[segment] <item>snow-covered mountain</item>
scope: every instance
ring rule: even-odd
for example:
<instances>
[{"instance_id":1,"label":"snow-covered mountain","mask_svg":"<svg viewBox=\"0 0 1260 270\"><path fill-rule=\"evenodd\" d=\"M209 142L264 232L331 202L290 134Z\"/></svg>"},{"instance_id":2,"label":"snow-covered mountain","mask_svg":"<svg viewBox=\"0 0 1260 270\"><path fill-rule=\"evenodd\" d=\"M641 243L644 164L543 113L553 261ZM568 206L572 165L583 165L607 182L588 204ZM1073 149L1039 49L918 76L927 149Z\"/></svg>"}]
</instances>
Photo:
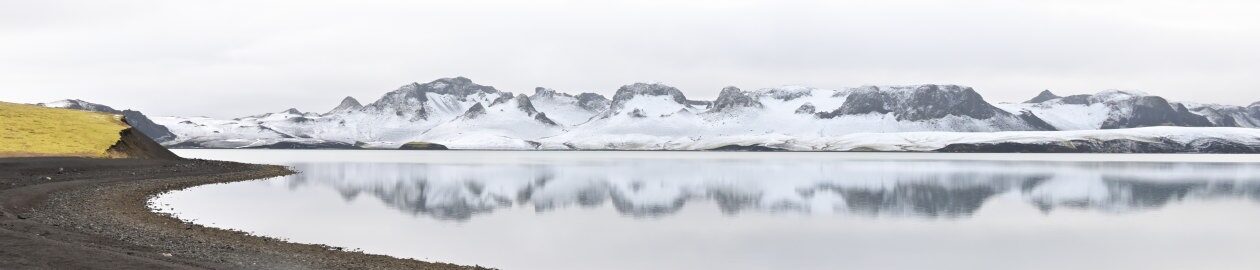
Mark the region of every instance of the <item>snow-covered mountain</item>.
<instances>
[{"instance_id":1,"label":"snow-covered mountain","mask_svg":"<svg viewBox=\"0 0 1260 270\"><path fill-rule=\"evenodd\" d=\"M393 148L412 141L440 144L455 149L549 149L700 150L725 147L759 147L790 150L936 150L947 146L935 142L996 143L993 138L1018 139L1024 144L1055 145L1071 147L1136 142L1162 142L1161 151L1181 151L1198 139L1220 137L1236 149L1260 149L1253 129L1144 129L1116 132L1106 130L1158 126L1204 127L1256 127L1260 122L1260 105L1245 107L1169 102L1163 98L1134 91L1107 91L1096 94L1061 97L1046 91L1026 103L991 104L970 87L951 85L870 86L836 89L789 86L750 91L726 86L714 101L691 100L679 89L659 83L638 83L621 86L610 99L595 93L567 94L539 86L530 96L502 91L459 77L405 85L364 106L349 96L325 114L288 110L227 120L194 117L161 117L154 120L171 128L177 138L166 144L179 147L348 147ZM907 141L875 145L867 139L896 138ZM1089 131L1073 133L1037 133L1061 130ZM1067 142L1062 136L1074 136L1084 142ZM952 149L997 149L992 147L956 147Z\"/></svg>"},{"instance_id":2,"label":"snow-covered mountain","mask_svg":"<svg viewBox=\"0 0 1260 270\"><path fill-rule=\"evenodd\" d=\"M1212 122L1207 117L1190 111L1184 104L1168 101L1163 98L1136 91L1128 91L1110 90L1091 95L1075 95L1060 97L1046 90L1028 102L1016 104L999 104L1000 107L1010 112L1029 112L1045 121L1058 130L1086 130L1127 128L1157 126L1178 126L1197 127L1220 126L1234 127L1238 125L1225 125Z\"/></svg>"},{"instance_id":3,"label":"snow-covered mountain","mask_svg":"<svg viewBox=\"0 0 1260 270\"><path fill-rule=\"evenodd\" d=\"M563 126L574 126L582 124L590 120L594 117L608 110L612 102L602 95L591 93L582 93L575 96L546 88L538 87L533 95L527 97L537 110L545 112L551 112L550 119Z\"/></svg>"},{"instance_id":4,"label":"snow-covered mountain","mask_svg":"<svg viewBox=\"0 0 1260 270\"><path fill-rule=\"evenodd\" d=\"M1246 107L1229 105L1186 103L1185 106L1191 111L1205 117L1216 126L1231 126L1253 128L1260 128L1260 102L1256 102Z\"/></svg>"},{"instance_id":5,"label":"snow-covered mountain","mask_svg":"<svg viewBox=\"0 0 1260 270\"><path fill-rule=\"evenodd\" d=\"M430 142L441 142L445 146L460 149L469 149L486 148L525 149L536 148L538 139L564 133L563 127L535 108L528 97L522 94L514 96L502 92L500 96L485 106L480 103L475 103L461 115L438 125L420 135L414 140Z\"/></svg>"},{"instance_id":6,"label":"snow-covered mountain","mask_svg":"<svg viewBox=\"0 0 1260 270\"><path fill-rule=\"evenodd\" d=\"M804 87L789 87L746 91L733 87L725 87L710 108L701 108L691 105L680 90L665 85L640 83L624 86L615 95L608 112L564 134L542 140L544 147L564 146L556 149L704 150L729 145L758 145L790 150L825 150L835 148L820 142L861 133L921 132L930 131L975 132L1047 130L1035 117L1014 115L993 107L968 87L938 85L871 87L835 90L827 90Z\"/></svg>"}]
</instances>

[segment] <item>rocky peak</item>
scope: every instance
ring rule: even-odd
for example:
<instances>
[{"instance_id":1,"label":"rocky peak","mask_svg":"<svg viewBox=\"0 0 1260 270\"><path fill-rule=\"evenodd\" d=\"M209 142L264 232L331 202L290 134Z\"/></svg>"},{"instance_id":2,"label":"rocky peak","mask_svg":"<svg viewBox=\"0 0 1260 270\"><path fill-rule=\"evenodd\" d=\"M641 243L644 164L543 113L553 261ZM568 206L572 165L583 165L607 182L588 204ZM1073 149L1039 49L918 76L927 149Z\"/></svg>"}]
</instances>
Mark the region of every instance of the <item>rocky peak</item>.
<instances>
[{"instance_id":1,"label":"rocky peak","mask_svg":"<svg viewBox=\"0 0 1260 270\"><path fill-rule=\"evenodd\" d=\"M593 93L582 93L577 95L578 105L584 109L594 112L601 112L607 110L609 107L611 102L605 97L599 94Z\"/></svg>"},{"instance_id":2,"label":"rocky peak","mask_svg":"<svg viewBox=\"0 0 1260 270\"><path fill-rule=\"evenodd\" d=\"M1060 102L1064 104L1070 104L1092 106L1107 106L1112 112L1099 128L1106 129L1145 127L1150 126L1189 126L1193 127L1214 126L1237 126L1238 123L1213 106L1195 105L1195 112L1182 103L1170 102L1161 97L1148 94L1140 91L1126 90L1106 90L1093 95L1073 95L1061 98Z\"/></svg>"},{"instance_id":3,"label":"rocky peak","mask_svg":"<svg viewBox=\"0 0 1260 270\"><path fill-rule=\"evenodd\" d=\"M533 116L540 113L536 109L532 104L529 98L523 94L519 94L514 98L517 104L517 108L524 112L528 115Z\"/></svg>"},{"instance_id":4,"label":"rocky peak","mask_svg":"<svg viewBox=\"0 0 1260 270\"><path fill-rule=\"evenodd\" d=\"M571 95L565 93L561 93L549 88L539 87L535 87L535 93L529 97L534 98L552 98L558 96L571 97Z\"/></svg>"},{"instance_id":5,"label":"rocky peak","mask_svg":"<svg viewBox=\"0 0 1260 270\"><path fill-rule=\"evenodd\" d=\"M1023 103L1040 103L1051 100L1061 98L1061 97L1054 94L1049 90L1044 90L1033 98Z\"/></svg>"},{"instance_id":6,"label":"rocky peak","mask_svg":"<svg viewBox=\"0 0 1260 270\"><path fill-rule=\"evenodd\" d=\"M295 114L299 115L303 114L303 113L295 108L290 108L283 111L281 111L281 113L290 114Z\"/></svg>"},{"instance_id":7,"label":"rocky peak","mask_svg":"<svg viewBox=\"0 0 1260 270\"><path fill-rule=\"evenodd\" d=\"M790 101L799 98L812 95L815 88L802 86L784 86L776 88L769 88L758 90L754 95L761 96L767 96L784 101Z\"/></svg>"},{"instance_id":8,"label":"rocky peak","mask_svg":"<svg viewBox=\"0 0 1260 270\"><path fill-rule=\"evenodd\" d=\"M636 83L620 87L612 99L611 108L614 111L622 109L623 104L637 96L669 96L675 102L687 106L688 101L683 93L676 88L658 83Z\"/></svg>"},{"instance_id":9,"label":"rocky peak","mask_svg":"<svg viewBox=\"0 0 1260 270\"><path fill-rule=\"evenodd\" d=\"M759 108L765 107L757 100L745 92L734 86L729 86L722 89L717 99L713 103L710 110L715 112L725 110L731 108L742 108L744 107Z\"/></svg>"},{"instance_id":10,"label":"rocky peak","mask_svg":"<svg viewBox=\"0 0 1260 270\"><path fill-rule=\"evenodd\" d=\"M473 94L482 93L491 94L500 92L492 86L485 86L473 83L470 79L463 77L457 77L453 78L441 78L428 83L423 84L413 83L403 88L417 92L428 92L466 97Z\"/></svg>"},{"instance_id":11,"label":"rocky peak","mask_svg":"<svg viewBox=\"0 0 1260 270\"><path fill-rule=\"evenodd\" d=\"M535 120L540 122L546 125L555 126L560 126L558 124L548 117L547 117L545 113L537 111L535 107L532 104L531 98L523 94L518 94L514 99L517 104L517 108L524 112L528 115L533 117ZM554 91L550 91L551 95L557 94Z\"/></svg>"},{"instance_id":12,"label":"rocky peak","mask_svg":"<svg viewBox=\"0 0 1260 270\"><path fill-rule=\"evenodd\" d=\"M330 114L336 112L355 110L361 109L363 106L355 99L353 97L347 96L338 105L326 114Z\"/></svg>"},{"instance_id":13,"label":"rocky peak","mask_svg":"<svg viewBox=\"0 0 1260 270\"><path fill-rule=\"evenodd\" d=\"M1183 105L1179 103L1170 103L1160 96L1131 96L1131 104L1114 99L1110 100L1114 106L1122 106L1127 105L1131 107L1125 115L1114 115L1104 121L1100 128L1104 129L1127 128L1154 126L1183 126L1200 127L1213 126L1212 122L1205 117L1191 112Z\"/></svg>"},{"instance_id":14,"label":"rocky peak","mask_svg":"<svg viewBox=\"0 0 1260 270\"><path fill-rule=\"evenodd\" d=\"M400 113L417 109L413 107L419 106L423 103L428 100L427 93L431 93L447 95L451 95L461 99L477 94L494 94L500 92L493 87L480 85L472 82L470 79L462 77L456 77L454 78L443 78L422 84L413 82L388 93L380 99L368 105L368 107L379 108L391 108Z\"/></svg>"}]
</instances>

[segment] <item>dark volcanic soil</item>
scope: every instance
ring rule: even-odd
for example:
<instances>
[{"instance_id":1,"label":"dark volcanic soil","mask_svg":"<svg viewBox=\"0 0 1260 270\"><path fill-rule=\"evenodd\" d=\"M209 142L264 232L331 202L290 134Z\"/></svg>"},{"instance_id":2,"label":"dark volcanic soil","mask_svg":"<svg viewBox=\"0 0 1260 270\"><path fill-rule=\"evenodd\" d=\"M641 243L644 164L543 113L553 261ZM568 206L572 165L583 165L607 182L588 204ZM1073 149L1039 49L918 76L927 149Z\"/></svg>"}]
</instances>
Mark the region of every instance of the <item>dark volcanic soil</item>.
<instances>
[{"instance_id":1,"label":"dark volcanic soil","mask_svg":"<svg viewBox=\"0 0 1260 270\"><path fill-rule=\"evenodd\" d=\"M151 212L145 204L148 198L160 192L203 184L274 177L293 173L286 168L278 166L195 160L94 159L83 158L0 158L0 269L160 269L179 268L246 269L470 269L474 267L425 262L343 251L338 248L318 245L297 244L185 223L173 218Z\"/></svg>"}]
</instances>

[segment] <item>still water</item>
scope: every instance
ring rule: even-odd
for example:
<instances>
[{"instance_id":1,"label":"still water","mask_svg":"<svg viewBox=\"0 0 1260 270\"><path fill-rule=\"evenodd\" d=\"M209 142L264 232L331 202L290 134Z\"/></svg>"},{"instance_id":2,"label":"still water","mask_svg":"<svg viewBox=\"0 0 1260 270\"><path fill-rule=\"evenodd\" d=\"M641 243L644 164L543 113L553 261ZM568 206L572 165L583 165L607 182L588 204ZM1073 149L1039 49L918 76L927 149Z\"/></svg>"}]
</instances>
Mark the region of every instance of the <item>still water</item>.
<instances>
[{"instance_id":1,"label":"still water","mask_svg":"<svg viewBox=\"0 0 1260 270\"><path fill-rule=\"evenodd\" d=\"M511 269L1242 269L1260 268L1260 173L1260 155L1165 155L665 152L525 152L295 150L179 150L180 156L288 165L302 173L273 179L201 186L165 194L150 202L156 210L208 226L235 229L305 243L317 243L400 257Z\"/></svg>"}]
</instances>

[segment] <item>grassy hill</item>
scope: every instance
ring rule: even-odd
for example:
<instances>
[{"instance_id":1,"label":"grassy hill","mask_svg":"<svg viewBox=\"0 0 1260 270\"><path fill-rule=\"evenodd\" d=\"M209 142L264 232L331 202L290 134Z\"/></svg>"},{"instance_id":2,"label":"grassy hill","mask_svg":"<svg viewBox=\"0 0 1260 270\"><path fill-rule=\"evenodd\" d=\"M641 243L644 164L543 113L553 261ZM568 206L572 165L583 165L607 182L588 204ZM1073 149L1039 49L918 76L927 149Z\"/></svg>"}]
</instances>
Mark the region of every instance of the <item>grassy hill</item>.
<instances>
[{"instance_id":1,"label":"grassy hill","mask_svg":"<svg viewBox=\"0 0 1260 270\"><path fill-rule=\"evenodd\" d=\"M0 157L59 156L110 157L109 148L120 141L121 132L130 127L123 123L120 116L102 113L64 109L47 108L38 106L0 102Z\"/></svg>"}]
</instances>

